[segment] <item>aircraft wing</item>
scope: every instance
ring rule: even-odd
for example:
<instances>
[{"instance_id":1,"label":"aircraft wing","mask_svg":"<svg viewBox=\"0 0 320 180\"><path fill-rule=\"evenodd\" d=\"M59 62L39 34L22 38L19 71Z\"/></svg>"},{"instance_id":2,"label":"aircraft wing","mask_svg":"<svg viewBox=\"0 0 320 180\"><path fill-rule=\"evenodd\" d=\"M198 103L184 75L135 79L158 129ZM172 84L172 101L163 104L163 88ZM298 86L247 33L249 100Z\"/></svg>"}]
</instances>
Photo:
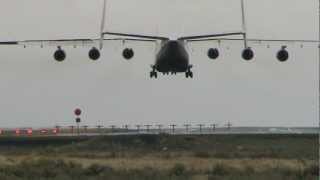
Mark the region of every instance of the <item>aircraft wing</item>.
<instances>
[{"instance_id":1,"label":"aircraft wing","mask_svg":"<svg viewBox=\"0 0 320 180\"><path fill-rule=\"evenodd\" d=\"M250 45L261 45L266 44L268 49L271 45L277 44L281 44L281 48L277 53L277 59L282 62L287 61L289 57L289 53L286 49L288 44L289 45L298 45L302 48L307 44L313 47L313 46L319 48L320 48L320 41L314 40L299 40L277 39L249 39L237 38L239 39L233 38L214 38L208 39L202 38L204 39L192 39L186 40L187 43L202 42L214 42L218 44L218 47L221 43L228 42L234 42L238 41L240 42L244 42L244 48L245 48L242 52L242 58L246 60L250 60L253 59L254 55L254 51L252 50ZM219 54L219 52L218 48L211 48L208 50L208 54L209 58L214 59L218 58Z\"/></svg>"},{"instance_id":2,"label":"aircraft wing","mask_svg":"<svg viewBox=\"0 0 320 180\"><path fill-rule=\"evenodd\" d=\"M249 43L259 44L260 43L285 43L289 44L296 43L308 43L319 44L320 42L320 41L314 40L303 40L299 39L295 40L283 39L247 39L245 40ZM196 39L189 39L185 41L190 42L205 42L214 41L220 43L218 42L239 41L245 41L244 39L240 38L211 38L203 39L200 38Z\"/></svg>"},{"instance_id":3,"label":"aircraft wing","mask_svg":"<svg viewBox=\"0 0 320 180\"><path fill-rule=\"evenodd\" d=\"M288 44L291 44L300 43L301 45L307 43L311 43L319 46L320 41L314 40L298 40L278 39L253 39L247 38L247 34L245 32L239 31L235 31L231 32L214 34L203 35L193 36L180 37L179 40L182 40L188 42L186 43L199 42L203 42L214 41L218 43L239 41L243 42L245 48L249 47L249 43L250 44L275 43L284 43L283 47L287 47L284 45ZM226 36L236 36L239 35L243 37L241 38L234 38L232 37L226 38Z\"/></svg>"},{"instance_id":4,"label":"aircraft wing","mask_svg":"<svg viewBox=\"0 0 320 180\"><path fill-rule=\"evenodd\" d=\"M43 47L47 46L64 47L68 46L75 47L88 47L99 46L100 41L101 43L101 39L57 39L53 40L32 40L12 41L0 41L0 46L7 46L14 45L27 47L28 46L36 46ZM108 39L104 39L102 40L103 42L112 41L124 41L122 42L128 41L147 42L156 42L156 40L149 39L131 38L110 38Z\"/></svg>"},{"instance_id":5,"label":"aircraft wing","mask_svg":"<svg viewBox=\"0 0 320 180\"><path fill-rule=\"evenodd\" d=\"M103 32L102 34L104 35L108 35L119 36L127 37L142 38L148 40L163 40L161 41L169 40L169 38L160 36L156 36L144 35L133 34L125 33L107 32Z\"/></svg>"},{"instance_id":6,"label":"aircraft wing","mask_svg":"<svg viewBox=\"0 0 320 180\"><path fill-rule=\"evenodd\" d=\"M194 41L201 40L205 40L204 38L214 38L226 36L244 35L246 34L243 32L225 32L227 33L211 34L202 35L192 36L187 36L178 38L178 40L184 40L189 41L196 40ZM206 39L208 40L210 39Z\"/></svg>"}]
</instances>

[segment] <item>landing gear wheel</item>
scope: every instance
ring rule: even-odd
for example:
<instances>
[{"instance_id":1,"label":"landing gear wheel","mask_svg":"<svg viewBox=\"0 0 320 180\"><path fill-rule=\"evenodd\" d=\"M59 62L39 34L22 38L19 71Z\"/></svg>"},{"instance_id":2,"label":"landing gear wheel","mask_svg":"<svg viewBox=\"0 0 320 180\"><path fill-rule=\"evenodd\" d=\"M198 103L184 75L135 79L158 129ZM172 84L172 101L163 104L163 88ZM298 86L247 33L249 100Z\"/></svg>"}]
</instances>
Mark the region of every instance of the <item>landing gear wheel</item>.
<instances>
[{"instance_id":1,"label":"landing gear wheel","mask_svg":"<svg viewBox=\"0 0 320 180\"><path fill-rule=\"evenodd\" d=\"M157 78L157 72L153 71L151 72L150 73L150 78L154 78L152 77Z\"/></svg>"},{"instance_id":2,"label":"landing gear wheel","mask_svg":"<svg viewBox=\"0 0 320 180\"><path fill-rule=\"evenodd\" d=\"M151 65L152 71L150 73L150 78L154 78L152 77L157 78L157 74L155 65Z\"/></svg>"},{"instance_id":3,"label":"landing gear wheel","mask_svg":"<svg viewBox=\"0 0 320 180\"><path fill-rule=\"evenodd\" d=\"M185 72L186 78L190 78L188 77L193 78L193 72L189 71L188 71L186 73Z\"/></svg>"}]
</instances>

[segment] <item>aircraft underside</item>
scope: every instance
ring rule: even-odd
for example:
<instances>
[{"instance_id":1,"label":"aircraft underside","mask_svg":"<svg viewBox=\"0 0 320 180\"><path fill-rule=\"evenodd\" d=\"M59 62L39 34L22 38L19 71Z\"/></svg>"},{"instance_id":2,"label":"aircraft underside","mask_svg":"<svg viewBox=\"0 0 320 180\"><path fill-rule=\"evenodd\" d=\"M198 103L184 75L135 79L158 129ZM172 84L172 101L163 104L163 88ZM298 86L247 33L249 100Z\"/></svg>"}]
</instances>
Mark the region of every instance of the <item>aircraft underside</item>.
<instances>
[{"instance_id":1,"label":"aircraft underside","mask_svg":"<svg viewBox=\"0 0 320 180\"><path fill-rule=\"evenodd\" d=\"M280 48L276 53L274 57L278 59L281 62L286 62L291 57L286 45L288 43L297 43L301 44L301 48L307 43L316 45L314 47L318 48L320 41L316 40L269 39L248 39L245 14L244 0L241 0L241 28L242 29L228 32L220 32L205 34L186 36L182 36L177 38L171 39L168 37L156 35L151 35L117 32L105 31L106 5L108 0L103 0L101 25L99 38L89 38L85 39L81 38L75 39L49 39L43 40L39 39L11 41L0 41L0 46L10 46L14 45L26 47L29 46L38 46L42 48L46 46L56 46L57 48L54 52L53 57L58 62L62 62L67 58L67 54L63 47L63 46L67 46L75 48L79 46L89 46L88 58L95 61L101 58L101 51L104 46L104 42L120 42L124 45L128 42L146 42L156 44L156 50L159 50L156 56L156 61L151 67L150 78L157 78L159 73L166 75L170 74L174 75L178 73L185 73L187 78L193 78L192 66L189 62L189 56L186 48L191 46L188 44L206 42L213 42L207 52L208 59L214 60L218 59L220 55L219 48L220 44L224 42L243 42L243 49L241 53L242 60L248 61L253 60L255 57L254 47L253 49L249 44L265 43L269 49L271 43L273 44L279 43ZM129 60L133 58L135 53L133 48L129 47L125 47L122 52L122 55L125 60ZM160 49L157 45L161 45Z\"/></svg>"},{"instance_id":2,"label":"aircraft underside","mask_svg":"<svg viewBox=\"0 0 320 180\"><path fill-rule=\"evenodd\" d=\"M150 77L153 78L157 78L157 72L159 72L163 74L164 75L168 75L170 74L175 75L178 73L185 73L187 78L193 78L193 74L191 70L192 66L189 63L189 56L182 42L176 41L167 41L163 46L157 56L156 63L152 66L152 70L150 73Z\"/></svg>"}]
</instances>

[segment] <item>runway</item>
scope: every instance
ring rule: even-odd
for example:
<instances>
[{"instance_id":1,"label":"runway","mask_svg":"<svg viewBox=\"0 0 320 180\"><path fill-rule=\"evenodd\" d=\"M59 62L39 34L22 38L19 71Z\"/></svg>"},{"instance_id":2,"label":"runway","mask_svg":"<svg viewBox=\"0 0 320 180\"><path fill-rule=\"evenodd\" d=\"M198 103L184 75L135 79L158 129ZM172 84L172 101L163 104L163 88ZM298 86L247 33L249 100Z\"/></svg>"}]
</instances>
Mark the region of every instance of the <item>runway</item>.
<instances>
[{"instance_id":1,"label":"runway","mask_svg":"<svg viewBox=\"0 0 320 180\"><path fill-rule=\"evenodd\" d=\"M67 128L55 129L47 128L47 131L41 132L44 130L34 129L20 129L19 134L16 129L7 129L3 130L0 136L67 136L109 136L128 135L151 134L149 135L159 134L182 135L190 134L191 135L199 135L222 134L277 134L316 134L320 133L319 128L307 127L292 128L274 127L244 127L222 128L215 128L204 127L200 128L188 128L190 129L182 128L178 128L172 129L168 128L160 129L155 129L153 128L136 130L138 129L133 129L113 128L115 129L107 128L100 128L102 129L93 128L79 129L79 134L76 128L72 130Z\"/></svg>"}]
</instances>

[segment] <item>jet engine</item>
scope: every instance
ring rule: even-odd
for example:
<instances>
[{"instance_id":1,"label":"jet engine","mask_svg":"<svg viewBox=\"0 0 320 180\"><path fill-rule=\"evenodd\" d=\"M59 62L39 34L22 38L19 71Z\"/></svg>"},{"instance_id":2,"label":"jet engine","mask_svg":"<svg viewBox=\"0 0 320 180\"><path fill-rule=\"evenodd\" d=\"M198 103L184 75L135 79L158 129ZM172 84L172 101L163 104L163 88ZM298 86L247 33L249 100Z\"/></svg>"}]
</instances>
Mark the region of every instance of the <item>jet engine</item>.
<instances>
[{"instance_id":1,"label":"jet engine","mask_svg":"<svg viewBox=\"0 0 320 180\"><path fill-rule=\"evenodd\" d=\"M253 59L254 58L254 54L253 50L249 47L247 48L245 48L242 53L242 57L243 59L248 61Z\"/></svg>"},{"instance_id":2,"label":"jet engine","mask_svg":"<svg viewBox=\"0 0 320 180\"><path fill-rule=\"evenodd\" d=\"M90 59L95 61L96 59L97 61L100 57L100 52L97 48L93 47L89 52L88 54Z\"/></svg>"},{"instance_id":3,"label":"jet engine","mask_svg":"<svg viewBox=\"0 0 320 180\"><path fill-rule=\"evenodd\" d=\"M284 46L278 51L277 56L277 58L280 62L284 62L288 60L289 58L289 54L287 50L286 51L286 46Z\"/></svg>"},{"instance_id":4,"label":"jet engine","mask_svg":"<svg viewBox=\"0 0 320 180\"><path fill-rule=\"evenodd\" d=\"M126 60L131 60L129 59L133 58L134 54L134 52L131 48L127 48L125 49L124 49L122 54L123 56Z\"/></svg>"},{"instance_id":5,"label":"jet engine","mask_svg":"<svg viewBox=\"0 0 320 180\"><path fill-rule=\"evenodd\" d=\"M64 50L59 46L57 50L55 51L54 55L54 59L59 62L61 62L65 60L66 56L66 54Z\"/></svg>"},{"instance_id":6,"label":"jet engine","mask_svg":"<svg viewBox=\"0 0 320 180\"><path fill-rule=\"evenodd\" d=\"M219 56L219 50L216 48L210 48L207 53L208 57L211 59L217 59Z\"/></svg>"}]
</instances>

